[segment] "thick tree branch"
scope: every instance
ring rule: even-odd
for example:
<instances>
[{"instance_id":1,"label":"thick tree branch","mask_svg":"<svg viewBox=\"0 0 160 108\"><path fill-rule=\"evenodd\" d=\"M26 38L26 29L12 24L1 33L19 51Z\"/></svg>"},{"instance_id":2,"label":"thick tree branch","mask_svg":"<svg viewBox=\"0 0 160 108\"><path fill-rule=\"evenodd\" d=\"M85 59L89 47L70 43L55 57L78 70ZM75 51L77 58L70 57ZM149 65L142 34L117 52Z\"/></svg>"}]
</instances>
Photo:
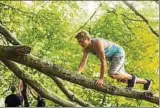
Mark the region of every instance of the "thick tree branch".
<instances>
[{"instance_id":1,"label":"thick tree branch","mask_svg":"<svg viewBox=\"0 0 160 108\"><path fill-rule=\"evenodd\" d=\"M61 98L55 94L52 93L40 84L38 81L34 80L33 79L31 76L32 75L29 75L22 71L13 61L5 60L3 58L2 62L15 74L18 78L23 80L24 81L40 94L45 98L50 100L54 102L60 104L58 105L69 107L76 106L76 105L68 101Z\"/></svg>"},{"instance_id":2,"label":"thick tree branch","mask_svg":"<svg viewBox=\"0 0 160 108\"><path fill-rule=\"evenodd\" d=\"M56 76L65 80L69 81L73 83L78 84L84 87L96 90L102 92L107 93L113 95L123 96L131 98L146 100L153 103L159 104L159 98L155 96L153 96L153 93L149 92L140 92L135 90L131 90L122 88L120 88L110 85L107 84L100 88L96 87L95 84L96 80L87 77L83 75L81 75L76 72L67 70L51 62L42 60L32 55L27 55L25 56L19 56L15 58L11 58L11 60L16 61L18 63L23 64L32 68L36 69L41 72L47 75L52 78L52 77Z\"/></svg>"},{"instance_id":3,"label":"thick tree branch","mask_svg":"<svg viewBox=\"0 0 160 108\"><path fill-rule=\"evenodd\" d=\"M13 60L21 64L23 64L32 68L36 69L41 72L47 75L52 78L53 77L57 76L58 77L76 84L78 84L84 87L96 90L102 92L107 93L113 95L123 96L131 98L140 99L144 100L157 104L159 104L159 97L153 95L152 93L143 91L141 92L135 90L131 90L122 88L120 88L110 85L107 84L100 88L99 88L95 86L95 82L96 80L87 77L83 75L78 74L77 72L71 71L70 71L59 66L49 61L45 61L40 59L39 58L32 55L28 55L26 56L19 56L15 58L11 58L11 60ZM5 36L8 36L4 34L2 34ZM12 36L13 35L9 36L12 37Z\"/></svg>"},{"instance_id":4,"label":"thick tree branch","mask_svg":"<svg viewBox=\"0 0 160 108\"><path fill-rule=\"evenodd\" d=\"M142 15L130 4L126 1L123 0L124 4L125 4L138 16L143 19L143 20L149 27L153 34L155 34L158 38L159 36L159 34L155 31L154 30L150 25L148 20Z\"/></svg>"},{"instance_id":5,"label":"thick tree branch","mask_svg":"<svg viewBox=\"0 0 160 108\"><path fill-rule=\"evenodd\" d=\"M10 58L20 56L22 56L30 53L31 49L30 47L26 46L19 45L13 46L1 46L0 44L0 50L3 52L0 53L0 57L3 58L3 57L6 58Z\"/></svg>"},{"instance_id":6,"label":"thick tree branch","mask_svg":"<svg viewBox=\"0 0 160 108\"><path fill-rule=\"evenodd\" d=\"M64 93L70 100L74 101L83 106L90 106L90 107L93 105L89 104L81 99L80 99L76 96L64 86L60 80L61 79L59 79L55 76L56 77L52 77L52 81L53 79L57 85ZM8 36L5 36L7 40L8 40L13 44L17 45L18 47L18 45L22 47L21 45L22 43L15 38L11 36L13 35L8 31L1 25L0 26L0 31L2 31L2 34L6 34ZM7 54L11 54L12 58L14 55L12 55L12 53L7 53ZM16 47L17 46L13 46L11 47ZM29 51L31 50L30 48ZM5 55L6 55L6 54L2 54ZM11 49L13 48L9 48ZM12 51L14 51L13 49Z\"/></svg>"}]
</instances>

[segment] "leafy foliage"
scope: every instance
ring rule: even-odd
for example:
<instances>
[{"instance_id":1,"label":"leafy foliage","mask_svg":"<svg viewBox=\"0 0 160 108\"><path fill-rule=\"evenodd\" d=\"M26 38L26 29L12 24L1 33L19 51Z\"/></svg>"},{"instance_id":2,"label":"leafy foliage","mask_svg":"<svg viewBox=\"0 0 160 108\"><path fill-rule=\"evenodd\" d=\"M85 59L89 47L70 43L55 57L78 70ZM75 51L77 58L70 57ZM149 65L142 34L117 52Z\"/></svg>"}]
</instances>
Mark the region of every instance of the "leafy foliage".
<instances>
[{"instance_id":1,"label":"leafy foliage","mask_svg":"<svg viewBox=\"0 0 160 108\"><path fill-rule=\"evenodd\" d=\"M45 60L52 61L61 66L67 69L76 71L82 56L82 52L80 47L74 38L76 31L81 26L89 19L91 14L85 11L82 7L86 4L90 3L90 1L83 2L75 1L32 1L29 5L25 2L21 1L0 1L0 18L4 25L24 44L32 47L32 54L37 56ZM97 37L104 38L117 43L124 47L126 54L126 70L130 73L134 73L139 77L145 79L145 78L152 79L153 83L151 90L155 92L158 97L158 77L159 73L158 64L158 38L151 32L146 24L137 16L122 3L124 2L118 2L114 7L110 8L109 2L112 4L112 1L108 1L104 2L104 0L100 9L98 10L101 14L96 14L87 24L83 29L88 30L93 37ZM157 106L148 102L139 100L131 99L123 97L112 96L107 94L102 94L79 86L68 82L64 81L65 86L79 97L88 102L96 106L118 107L133 106L150 106L152 107ZM158 19L157 21L158 14L155 10L158 12L158 5L153 1L149 1L141 2L138 1L133 3L139 3L139 5L144 7L137 10L149 20L152 27L158 32ZM5 92L9 87L12 84L18 85L19 80L2 64L0 73L1 75L1 82L6 82L0 84L1 91L0 92L1 97L3 100L9 92ZM35 79L40 81L45 87L54 92L63 98L67 98L59 89L53 81L35 70L19 65L24 69L26 73L29 73L33 75ZM100 64L99 59L92 55L89 55L89 59L87 65L83 74L89 77L98 78L99 74L99 66ZM105 80L106 82L117 86L122 85L125 87L125 84L115 81L106 75ZM29 94L29 100L32 106L36 106L36 101L33 99L31 94ZM47 106L59 106L57 104L47 100ZM142 86L137 85L135 89L142 89ZM6 45L3 38L1 44ZM96 4L101 3L99 2L95 2Z\"/></svg>"}]
</instances>

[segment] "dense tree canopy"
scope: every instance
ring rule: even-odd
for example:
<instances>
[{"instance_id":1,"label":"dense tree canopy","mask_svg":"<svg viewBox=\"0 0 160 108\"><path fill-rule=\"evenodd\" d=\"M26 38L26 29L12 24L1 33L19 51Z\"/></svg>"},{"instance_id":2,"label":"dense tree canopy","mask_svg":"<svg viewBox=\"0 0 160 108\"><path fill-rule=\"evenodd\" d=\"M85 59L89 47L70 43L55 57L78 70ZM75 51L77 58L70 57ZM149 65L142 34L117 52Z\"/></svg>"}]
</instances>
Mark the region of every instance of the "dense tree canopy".
<instances>
[{"instance_id":1,"label":"dense tree canopy","mask_svg":"<svg viewBox=\"0 0 160 108\"><path fill-rule=\"evenodd\" d=\"M112 107L143 106L141 107L149 106L153 107L158 106L159 92L159 83L158 75L159 77L158 60L159 55L158 44L158 39L159 35L158 30L159 18L158 13L159 2L157 1L98 1L23 1L0 1L0 37L1 35L0 44L1 67L0 76L1 81L0 84L1 91L0 92L0 107L4 106L4 99L10 93L9 89L12 84L18 86L20 79L25 80L29 86L28 91L28 100L31 106L36 106L36 99L33 98L33 94L41 93L44 97L46 102L46 106L93 106ZM90 34L94 37L104 38L119 44L125 49L126 55L126 62L125 66L128 73L132 73L141 78L146 79L151 79L153 83L150 92L146 92L142 90L142 86L138 85L132 90L128 90L124 89L126 84L119 82L110 78L106 71L105 80L105 85L101 88L94 87L94 82L99 76L100 62L94 55L90 55L84 71L80 76L77 72L78 66L82 56L82 50L74 37L77 31L82 29L88 30ZM13 45L22 45L29 46L31 50L30 54L24 56L16 57L9 52L6 52L18 47Z\"/></svg>"}]
</instances>

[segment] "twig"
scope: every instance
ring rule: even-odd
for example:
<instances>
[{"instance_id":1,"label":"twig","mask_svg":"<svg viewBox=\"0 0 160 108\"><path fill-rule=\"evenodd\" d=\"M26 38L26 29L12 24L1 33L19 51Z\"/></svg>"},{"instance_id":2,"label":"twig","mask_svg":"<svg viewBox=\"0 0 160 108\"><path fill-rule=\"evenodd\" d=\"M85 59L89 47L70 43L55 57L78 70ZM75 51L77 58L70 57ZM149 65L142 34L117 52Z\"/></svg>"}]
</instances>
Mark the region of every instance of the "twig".
<instances>
[{"instance_id":1,"label":"twig","mask_svg":"<svg viewBox=\"0 0 160 108\"><path fill-rule=\"evenodd\" d=\"M100 5L98 7L91 16L78 30L75 31L77 32L78 31L86 25L93 17L101 6L101 2Z\"/></svg>"},{"instance_id":2,"label":"twig","mask_svg":"<svg viewBox=\"0 0 160 108\"><path fill-rule=\"evenodd\" d=\"M130 4L126 1L123 0L124 4L125 4L138 16L143 19L143 20L149 27L153 34L155 34L158 38L159 36L159 34L155 31L154 30L149 24L149 21L142 15Z\"/></svg>"}]
</instances>

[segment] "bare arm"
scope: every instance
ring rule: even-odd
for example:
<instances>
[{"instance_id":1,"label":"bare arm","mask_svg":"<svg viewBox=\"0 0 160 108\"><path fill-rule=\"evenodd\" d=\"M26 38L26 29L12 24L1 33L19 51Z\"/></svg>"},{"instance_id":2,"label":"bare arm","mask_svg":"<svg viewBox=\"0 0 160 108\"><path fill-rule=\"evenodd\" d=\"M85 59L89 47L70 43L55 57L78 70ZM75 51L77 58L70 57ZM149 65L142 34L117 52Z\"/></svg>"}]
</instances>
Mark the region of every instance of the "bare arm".
<instances>
[{"instance_id":1,"label":"bare arm","mask_svg":"<svg viewBox=\"0 0 160 108\"><path fill-rule=\"evenodd\" d=\"M99 57L101 63L100 72L100 78L96 81L96 85L99 87L102 87L104 79L105 72L106 68L106 60L104 52L104 46L102 41L98 41L95 45L95 48Z\"/></svg>"},{"instance_id":2,"label":"bare arm","mask_svg":"<svg viewBox=\"0 0 160 108\"><path fill-rule=\"evenodd\" d=\"M100 79L104 79L104 75L106 70L106 60L104 52L104 46L102 41L98 41L95 45L97 52L98 53L101 64L100 71Z\"/></svg>"},{"instance_id":3,"label":"bare arm","mask_svg":"<svg viewBox=\"0 0 160 108\"><path fill-rule=\"evenodd\" d=\"M20 80L18 90L21 97L22 95L21 93L23 89L23 84L22 80Z\"/></svg>"},{"instance_id":4,"label":"bare arm","mask_svg":"<svg viewBox=\"0 0 160 108\"><path fill-rule=\"evenodd\" d=\"M81 73L83 70L87 60L88 56L88 53L85 49L83 52L83 56L79 66L78 72Z\"/></svg>"}]
</instances>

